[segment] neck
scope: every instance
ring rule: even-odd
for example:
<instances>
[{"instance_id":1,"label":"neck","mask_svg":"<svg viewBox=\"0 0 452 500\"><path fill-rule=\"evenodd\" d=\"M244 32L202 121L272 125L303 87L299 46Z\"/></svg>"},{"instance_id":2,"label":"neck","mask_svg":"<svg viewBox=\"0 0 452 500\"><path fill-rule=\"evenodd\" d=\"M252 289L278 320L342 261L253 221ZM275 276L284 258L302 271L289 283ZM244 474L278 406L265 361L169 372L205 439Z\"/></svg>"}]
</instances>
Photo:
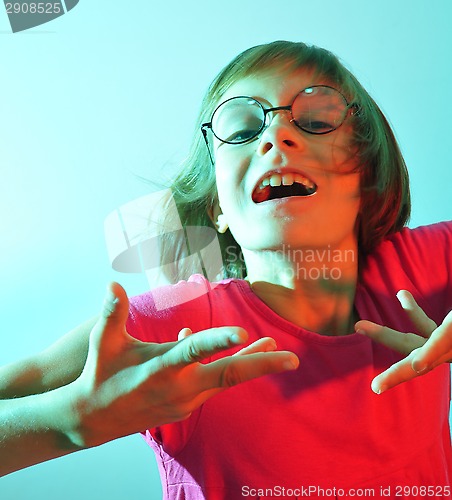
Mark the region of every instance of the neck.
<instances>
[{"instance_id":1,"label":"neck","mask_svg":"<svg viewBox=\"0 0 452 500\"><path fill-rule=\"evenodd\" d=\"M333 248L332 246L312 248L282 248L277 250L255 251L243 251L248 271L247 278L257 296L279 315L305 329L326 335L344 335L354 331L353 326L357 318L353 307L357 280L358 269L357 244L353 243Z\"/></svg>"}]
</instances>

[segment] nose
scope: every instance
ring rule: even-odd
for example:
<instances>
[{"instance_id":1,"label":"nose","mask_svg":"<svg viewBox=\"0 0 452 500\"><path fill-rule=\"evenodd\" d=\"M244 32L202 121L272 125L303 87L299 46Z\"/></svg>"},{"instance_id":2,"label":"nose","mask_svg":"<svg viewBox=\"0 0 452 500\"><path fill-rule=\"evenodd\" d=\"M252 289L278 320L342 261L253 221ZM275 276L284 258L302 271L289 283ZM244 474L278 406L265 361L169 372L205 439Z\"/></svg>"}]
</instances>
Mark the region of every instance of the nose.
<instances>
[{"instance_id":1,"label":"nose","mask_svg":"<svg viewBox=\"0 0 452 500\"><path fill-rule=\"evenodd\" d=\"M260 139L257 153L263 156L271 150L271 149L276 148L281 150L294 149L301 151L305 149L305 139L302 134L291 121L290 113L284 112L279 112L274 114L270 124L263 132Z\"/></svg>"}]
</instances>

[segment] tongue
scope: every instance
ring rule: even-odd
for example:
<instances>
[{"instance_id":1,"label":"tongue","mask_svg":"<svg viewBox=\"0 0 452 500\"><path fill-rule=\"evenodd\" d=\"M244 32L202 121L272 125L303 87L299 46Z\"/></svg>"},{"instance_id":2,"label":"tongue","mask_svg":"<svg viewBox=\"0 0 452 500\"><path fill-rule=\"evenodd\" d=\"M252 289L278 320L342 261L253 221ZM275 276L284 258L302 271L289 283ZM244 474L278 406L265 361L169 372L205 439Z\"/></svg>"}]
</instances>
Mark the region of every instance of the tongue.
<instances>
[{"instance_id":1,"label":"tongue","mask_svg":"<svg viewBox=\"0 0 452 500\"><path fill-rule=\"evenodd\" d=\"M283 186L285 185L270 187L272 186L266 186L263 188L257 188L254 192L252 198L255 203L260 203L264 201L294 196L307 196L312 194L306 187L299 183L295 183L288 186Z\"/></svg>"},{"instance_id":2,"label":"tongue","mask_svg":"<svg viewBox=\"0 0 452 500\"><path fill-rule=\"evenodd\" d=\"M252 198L255 203L260 203L269 199L270 199L270 190L271 190L270 186L266 186L262 188L258 187L253 193L253 194Z\"/></svg>"}]
</instances>

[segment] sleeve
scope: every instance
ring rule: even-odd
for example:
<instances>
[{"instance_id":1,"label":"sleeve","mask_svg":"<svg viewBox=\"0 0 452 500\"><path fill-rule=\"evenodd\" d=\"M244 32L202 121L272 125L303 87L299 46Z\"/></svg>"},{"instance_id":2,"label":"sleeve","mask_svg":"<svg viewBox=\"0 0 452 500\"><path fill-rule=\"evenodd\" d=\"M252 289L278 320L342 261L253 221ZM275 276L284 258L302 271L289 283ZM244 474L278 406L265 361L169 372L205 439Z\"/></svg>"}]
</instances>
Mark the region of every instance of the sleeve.
<instances>
[{"instance_id":1,"label":"sleeve","mask_svg":"<svg viewBox=\"0 0 452 500\"><path fill-rule=\"evenodd\" d=\"M419 305L438 325L452 308L452 221L410 229L405 228L389 237L370 255L361 264L358 301L361 301L361 309L366 311L363 318L380 323L402 331L411 331L413 326L407 315L402 314L398 302L395 297L398 291L404 289L410 291Z\"/></svg>"},{"instance_id":2,"label":"sleeve","mask_svg":"<svg viewBox=\"0 0 452 500\"><path fill-rule=\"evenodd\" d=\"M211 285L205 278L199 275L194 275L187 281L181 281L175 285L169 285L148 292L130 299L129 316L126 327L129 334L141 341L154 342L167 342L177 340L178 333L182 328L189 327L194 333L211 327L212 323L212 316L209 293Z\"/></svg>"},{"instance_id":3,"label":"sleeve","mask_svg":"<svg viewBox=\"0 0 452 500\"><path fill-rule=\"evenodd\" d=\"M400 264L406 274L415 285L420 299L424 302L432 317L437 323L442 321L446 315L452 308L452 220L427 226L422 226L412 230L404 228L399 238L395 238L393 242L400 259Z\"/></svg>"}]
</instances>

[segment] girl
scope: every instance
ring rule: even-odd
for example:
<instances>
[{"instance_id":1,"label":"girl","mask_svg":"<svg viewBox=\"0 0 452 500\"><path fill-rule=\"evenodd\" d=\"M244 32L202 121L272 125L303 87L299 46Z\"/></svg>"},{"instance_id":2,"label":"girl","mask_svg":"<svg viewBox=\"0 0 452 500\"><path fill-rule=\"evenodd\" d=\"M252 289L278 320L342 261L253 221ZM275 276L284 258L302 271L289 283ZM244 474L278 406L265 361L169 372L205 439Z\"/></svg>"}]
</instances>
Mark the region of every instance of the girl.
<instances>
[{"instance_id":1,"label":"girl","mask_svg":"<svg viewBox=\"0 0 452 500\"><path fill-rule=\"evenodd\" d=\"M371 320L405 333L416 329L421 336L428 336L436 326L422 314L407 291L398 295L403 308L413 311L414 326L394 297L401 289L411 290L424 311L439 325L452 306L452 293L450 280L452 224L445 223L412 231L403 228L410 213L407 169L386 119L359 83L328 51L302 44L278 42L249 49L232 61L213 82L204 101L199 124L207 144L199 136L187 168L172 187L184 226L215 223L223 252L225 281L213 286L200 276L134 299L127 331L140 339L151 340L170 323L177 330L189 325L193 331L230 324L244 326L253 341L270 334L281 348L296 353L301 362L298 372L263 378L225 393L206 403L186 421L146 432L159 458L164 489L169 498L239 498L247 490L263 496L278 486L295 489L309 485L347 490L368 488L377 494L384 487L433 485L447 495L451 471L450 439L448 426L449 372L447 364L380 397L367 389L377 374L395 363L395 371L409 379L415 376L410 357L402 361L398 353L359 334L365 332L393 348L418 347L422 342L417 335L402 335L363 320ZM394 382L390 371L373 381L375 392L381 393ZM160 305L172 300L179 305L160 312ZM419 360L413 368L423 370Z\"/></svg>"},{"instance_id":2,"label":"girl","mask_svg":"<svg viewBox=\"0 0 452 500\"><path fill-rule=\"evenodd\" d=\"M185 169L172 188L183 226L214 226L218 231L223 257L223 280L214 284L199 275L172 274L185 280L132 299L127 322L128 337L123 328L128 313L125 293L115 285L103 319L83 326L42 356L4 371L5 397L31 395L51 388L45 404L56 410L50 430L63 438L65 450L94 445L147 428L146 438L157 453L165 498L228 499L273 496L344 496L366 491L368 496L395 496L399 487L406 497L421 494L421 487L438 496L449 497L452 462L448 421L450 371L446 361L452 357L452 295L451 222L411 230L404 228L410 209L407 170L389 126L376 104L348 70L329 51L299 43L277 42L248 49L231 62L213 82L205 99L199 123L201 129ZM253 342L236 356L225 356L224 349L246 341ZM166 254L179 251L180 242L166 239ZM34 370L43 375L34 386L26 377ZM270 375L242 385L235 384L266 373ZM53 435L48 449L56 448ZM208 358L209 364L192 362ZM181 342L173 343L179 330ZM237 385L226 392L218 389Z\"/></svg>"}]
</instances>

